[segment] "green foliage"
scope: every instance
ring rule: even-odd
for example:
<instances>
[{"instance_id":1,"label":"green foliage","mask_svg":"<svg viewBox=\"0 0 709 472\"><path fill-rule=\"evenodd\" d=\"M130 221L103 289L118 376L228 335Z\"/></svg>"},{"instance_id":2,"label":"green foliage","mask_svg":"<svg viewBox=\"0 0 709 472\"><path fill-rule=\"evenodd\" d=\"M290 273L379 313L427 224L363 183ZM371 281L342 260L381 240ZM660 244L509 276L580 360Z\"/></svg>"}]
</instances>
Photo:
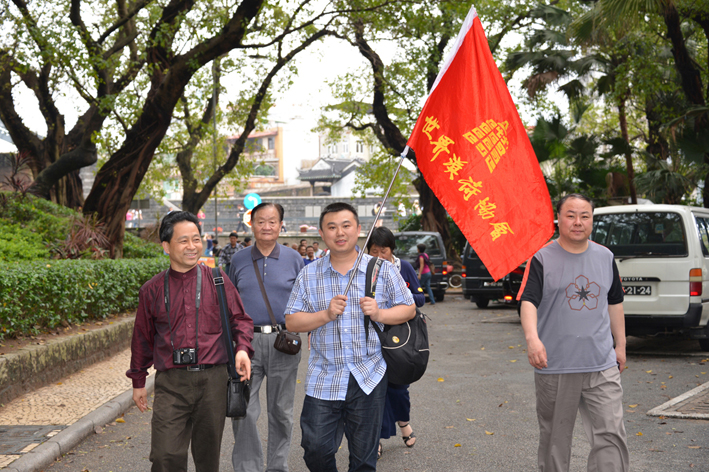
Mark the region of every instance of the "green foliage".
<instances>
[{"instance_id":1,"label":"green foliage","mask_svg":"<svg viewBox=\"0 0 709 472\"><path fill-rule=\"evenodd\" d=\"M355 185L352 190L354 200L358 194L360 198L365 198L368 190L372 190L373 186L377 185L375 192L378 195L383 197L399 164L400 159L393 160L389 155L382 151L379 151L359 168L355 178ZM408 187L413 179L414 174L403 165L402 166L392 187L388 201L391 206L398 207L400 203L408 204L410 200L406 197L410 194ZM398 213L394 212L395 219Z\"/></svg>"},{"instance_id":2,"label":"green foliage","mask_svg":"<svg viewBox=\"0 0 709 472\"><path fill-rule=\"evenodd\" d=\"M163 258L164 254L161 245L152 242L146 241L130 233L126 232L124 242L123 251L123 257L127 259Z\"/></svg>"},{"instance_id":3,"label":"green foliage","mask_svg":"<svg viewBox=\"0 0 709 472\"><path fill-rule=\"evenodd\" d=\"M51 257L50 249L67 250L67 241L72 242L72 247L77 246L76 256L90 258L96 255L89 240L101 236L96 233L96 223L73 210L46 200L29 195L21 198L19 194L2 192L0 196L0 261L24 261L40 259L47 259ZM152 258L162 256L162 248L157 244L142 240L126 232L125 239L126 249L123 258Z\"/></svg>"},{"instance_id":4,"label":"green foliage","mask_svg":"<svg viewBox=\"0 0 709 472\"><path fill-rule=\"evenodd\" d=\"M4 262L13 261L26 261L40 259L47 259L49 255L40 235L18 225L9 223L5 220L0 219L0 261Z\"/></svg>"},{"instance_id":5,"label":"green foliage","mask_svg":"<svg viewBox=\"0 0 709 472\"><path fill-rule=\"evenodd\" d=\"M168 267L168 257L159 259L137 260L102 260L98 261L78 260L43 261L15 263L0 263L0 293L4 294L0 307L0 338L37 333L43 329L51 329L66 323L73 324L92 319L102 319L110 315L135 309L138 304L138 295L140 287L153 276Z\"/></svg>"}]
</instances>

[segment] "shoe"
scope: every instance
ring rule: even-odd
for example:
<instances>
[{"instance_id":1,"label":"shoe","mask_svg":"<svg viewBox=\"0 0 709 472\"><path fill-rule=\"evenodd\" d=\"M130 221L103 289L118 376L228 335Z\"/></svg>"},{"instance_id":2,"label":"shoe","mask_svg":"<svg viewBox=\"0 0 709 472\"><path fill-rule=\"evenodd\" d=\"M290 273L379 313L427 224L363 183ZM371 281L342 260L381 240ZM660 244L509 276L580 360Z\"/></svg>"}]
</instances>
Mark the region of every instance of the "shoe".
<instances>
[{"instance_id":1,"label":"shoe","mask_svg":"<svg viewBox=\"0 0 709 472\"><path fill-rule=\"evenodd\" d=\"M403 436L403 428L404 428L411 425L408 421L405 425L399 425L399 428L402 429L402 437L403 441L407 448L413 448L416 442L415 441L416 437L413 431L413 428L411 428L411 432L409 436ZM410 444L408 442L412 440L414 440L414 442Z\"/></svg>"}]
</instances>

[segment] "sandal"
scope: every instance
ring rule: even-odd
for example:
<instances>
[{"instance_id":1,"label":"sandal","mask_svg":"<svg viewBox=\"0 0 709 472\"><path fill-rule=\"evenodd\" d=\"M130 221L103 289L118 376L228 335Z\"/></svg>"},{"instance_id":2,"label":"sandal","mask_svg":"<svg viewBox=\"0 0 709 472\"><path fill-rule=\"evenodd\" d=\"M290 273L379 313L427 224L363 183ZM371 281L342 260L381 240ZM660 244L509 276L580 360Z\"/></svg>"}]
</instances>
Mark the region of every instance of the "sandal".
<instances>
[{"instance_id":1,"label":"sandal","mask_svg":"<svg viewBox=\"0 0 709 472\"><path fill-rule=\"evenodd\" d=\"M416 442L415 441L416 437L413 431L413 427L412 430L409 436L403 436L403 428L404 428L411 425L408 421L405 425L400 425L399 423L399 428L402 429L402 437L403 441L407 448L412 448L414 447ZM412 440L414 440L414 442L410 444L408 442Z\"/></svg>"},{"instance_id":2,"label":"sandal","mask_svg":"<svg viewBox=\"0 0 709 472\"><path fill-rule=\"evenodd\" d=\"M378 461L381 457L383 452L382 444L380 440L378 447L377 455L377 459Z\"/></svg>"}]
</instances>

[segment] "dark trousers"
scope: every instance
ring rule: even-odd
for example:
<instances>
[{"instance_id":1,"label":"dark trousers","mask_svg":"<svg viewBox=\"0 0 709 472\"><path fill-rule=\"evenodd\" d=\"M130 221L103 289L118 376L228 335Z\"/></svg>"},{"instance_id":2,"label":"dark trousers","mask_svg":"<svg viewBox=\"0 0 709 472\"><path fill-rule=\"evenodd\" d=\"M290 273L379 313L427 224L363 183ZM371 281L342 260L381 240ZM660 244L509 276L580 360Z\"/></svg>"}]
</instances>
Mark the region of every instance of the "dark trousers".
<instances>
[{"instance_id":1,"label":"dark trousers","mask_svg":"<svg viewBox=\"0 0 709 472\"><path fill-rule=\"evenodd\" d=\"M306 395L300 420L302 432L302 440L301 444L304 449L304 459L309 470L313 472L337 472L335 455L338 449L341 438L337 431L343 428L348 441L349 457L349 472L376 471L377 451L387 385L386 375L369 395L365 394L354 378L350 373L345 401L335 401L321 400Z\"/></svg>"},{"instance_id":2,"label":"dark trousers","mask_svg":"<svg viewBox=\"0 0 709 472\"><path fill-rule=\"evenodd\" d=\"M220 451L225 421L227 372L225 364L202 371L194 372L178 369L171 369L156 374L153 410L150 461L152 465L152 472L187 472L188 450L191 440L191 449L197 472L218 472Z\"/></svg>"}]
</instances>

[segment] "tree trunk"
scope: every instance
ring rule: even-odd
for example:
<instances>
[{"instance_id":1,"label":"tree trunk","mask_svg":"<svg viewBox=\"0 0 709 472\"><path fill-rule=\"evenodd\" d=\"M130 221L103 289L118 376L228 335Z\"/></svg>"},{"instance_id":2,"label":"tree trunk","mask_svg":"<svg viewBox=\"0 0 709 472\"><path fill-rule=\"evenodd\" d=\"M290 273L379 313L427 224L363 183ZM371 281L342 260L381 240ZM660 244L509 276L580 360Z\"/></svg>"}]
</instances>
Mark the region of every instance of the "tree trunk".
<instances>
[{"instance_id":1,"label":"tree trunk","mask_svg":"<svg viewBox=\"0 0 709 472\"><path fill-rule=\"evenodd\" d=\"M680 76L682 88L688 101L694 106L705 106L706 102L702 82L701 72L690 55L682 32L679 14L673 2L666 2L662 15L667 28L668 36L672 43L672 52L677 70ZM696 119L694 124L697 135L709 133L709 120L705 115ZM704 207L709 209L709 173L704 178L704 186L702 193ZM705 31L705 35L709 42L709 37L706 33L709 29L704 22L700 21ZM709 164L709 154L705 154L704 159L705 164Z\"/></svg>"},{"instance_id":2,"label":"tree trunk","mask_svg":"<svg viewBox=\"0 0 709 472\"><path fill-rule=\"evenodd\" d=\"M645 111L648 124L648 139L646 151L654 156L657 160L666 160L669 156L669 144L661 132L662 120L657 110L657 103L651 98L647 96Z\"/></svg>"},{"instance_id":3,"label":"tree trunk","mask_svg":"<svg viewBox=\"0 0 709 472\"><path fill-rule=\"evenodd\" d=\"M84 202L83 190L83 186L79 171L74 171L59 179L51 191L51 200L61 205L74 209L78 209L83 206Z\"/></svg>"},{"instance_id":4,"label":"tree trunk","mask_svg":"<svg viewBox=\"0 0 709 472\"><path fill-rule=\"evenodd\" d=\"M621 99L618 105L620 126L621 128L621 133L623 140L627 143L627 148L625 154L627 172L630 196L632 204L637 204L637 195L634 180L634 171L627 126L626 105L625 99Z\"/></svg>"},{"instance_id":5,"label":"tree trunk","mask_svg":"<svg viewBox=\"0 0 709 472\"><path fill-rule=\"evenodd\" d=\"M440 202L423 177L420 174L414 183L419 193L419 201L423 208L429 211L422 211L422 218L421 222L422 230L439 232L444 242L447 258L449 263L456 262L462 262L457 252L453 247L449 224L446 210Z\"/></svg>"},{"instance_id":6,"label":"tree trunk","mask_svg":"<svg viewBox=\"0 0 709 472\"><path fill-rule=\"evenodd\" d=\"M113 259L122 257L122 249L125 230L125 216L157 149L169 126L171 118L171 112L178 100L182 89L172 89L172 94L160 97L166 107L160 110L154 100L149 99L140 118L127 134L123 145L98 172L92 189L85 203L84 210L85 214L96 213L105 226L105 234L112 246L110 255Z\"/></svg>"}]
</instances>

